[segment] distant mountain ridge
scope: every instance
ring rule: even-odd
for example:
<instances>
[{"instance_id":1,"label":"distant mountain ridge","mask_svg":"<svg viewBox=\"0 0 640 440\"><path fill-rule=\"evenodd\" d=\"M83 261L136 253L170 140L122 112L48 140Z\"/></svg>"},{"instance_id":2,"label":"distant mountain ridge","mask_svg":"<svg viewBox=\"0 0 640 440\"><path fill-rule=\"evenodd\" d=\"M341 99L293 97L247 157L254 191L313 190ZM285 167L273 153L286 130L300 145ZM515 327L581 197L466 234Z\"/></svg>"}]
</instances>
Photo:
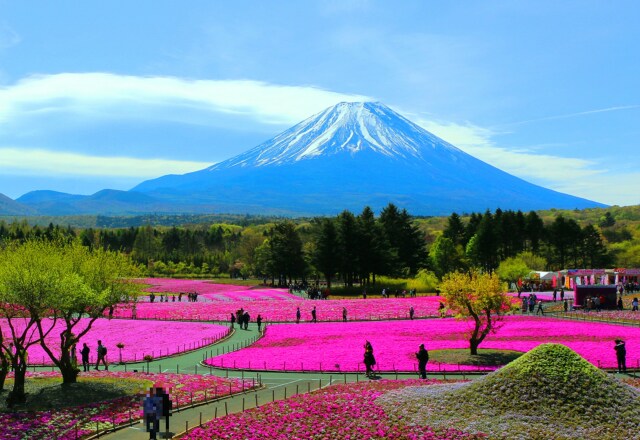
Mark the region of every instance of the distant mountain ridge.
<instances>
[{"instance_id":1,"label":"distant mountain ridge","mask_svg":"<svg viewBox=\"0 0 640 440\"><path fill-rule=\"evenodd\" d=\"M36 211L31 208L11 199L5 195L0 193L0 215L15 216L27 216L36 214Z\"/></svg>"},{"instance_id":2,"label":"distant mountain ridge","mask_svg":"<svg viewBox=\"0 0 640 440\"><path fill-rule=\"evenodd\" d=\"M29 193L18 199L20 203L47 215L85 214L198 213L204 212L277 215L315 215L334 214L346 209L359 212L366 205L378 210L392 202L416 215L447 215L453 212L479 212L495 208L531 210L554 208L569 209L606 206L599 203L550 190L522 180L475 158L418 126L381 103L358 102L354 103L340 103L309 118L246 152L202 170L182 175L169 175L145 181L128 191L105 190L90 196L80 196L44 191Z\"/></svg>"}]
</instances>

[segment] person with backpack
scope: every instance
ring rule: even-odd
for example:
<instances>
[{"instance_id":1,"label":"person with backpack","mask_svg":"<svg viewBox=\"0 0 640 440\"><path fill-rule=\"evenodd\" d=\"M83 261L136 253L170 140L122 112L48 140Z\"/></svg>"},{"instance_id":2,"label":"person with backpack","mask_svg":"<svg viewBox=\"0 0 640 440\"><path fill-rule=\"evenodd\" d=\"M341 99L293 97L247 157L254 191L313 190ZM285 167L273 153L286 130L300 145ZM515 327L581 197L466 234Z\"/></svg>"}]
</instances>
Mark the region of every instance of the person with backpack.
<instances>
[{"instance_id":1,"label":"person with backpack","mask_svg":"<svg viewBox=\"0 0 640 440\"><path fill-rule=\"evenodd\" d=\"M106 361L107 349L106 347L102 345L102 341L98 339L97 356L97 360L96 365L94 369L99 371L99 367L101 360L106 369L104 370L108 370L108 366Z\"/></svg>"}]
</instances>

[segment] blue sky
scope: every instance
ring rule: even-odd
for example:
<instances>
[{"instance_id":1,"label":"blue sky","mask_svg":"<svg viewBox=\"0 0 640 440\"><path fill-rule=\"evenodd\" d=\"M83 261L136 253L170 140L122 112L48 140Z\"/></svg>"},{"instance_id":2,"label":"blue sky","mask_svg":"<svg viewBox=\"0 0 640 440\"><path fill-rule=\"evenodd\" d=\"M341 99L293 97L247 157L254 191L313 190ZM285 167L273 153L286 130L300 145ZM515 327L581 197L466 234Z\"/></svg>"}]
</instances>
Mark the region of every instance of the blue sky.
<instances>
[{"instance_id":1,"label":"blue sky","mask_svg":"<svg viewBox=\"0 0 640 440\"><path fill-rule=\"evenodd\" d=\"M610 204L627 205L640 203L640 26L640 3L633 1L392 1L340 0L330 1L109 1L0 1L0 192L13 198L39 188L89 195L103 188L128 189L148 178L197 170L245 151L316 112L341 101L378 100L472 155L533 183Z\"/></svg>"}]
</instances>

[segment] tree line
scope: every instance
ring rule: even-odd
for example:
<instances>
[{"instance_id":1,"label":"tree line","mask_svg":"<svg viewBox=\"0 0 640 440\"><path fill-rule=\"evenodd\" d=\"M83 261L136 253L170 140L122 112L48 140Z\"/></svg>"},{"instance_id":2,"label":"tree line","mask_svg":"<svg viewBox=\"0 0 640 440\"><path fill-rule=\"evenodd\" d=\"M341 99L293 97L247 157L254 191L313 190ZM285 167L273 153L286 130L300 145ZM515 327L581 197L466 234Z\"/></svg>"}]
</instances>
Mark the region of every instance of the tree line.
<instances>
[{"instance_id":1,"label":"tree line","mask_svg":"<svg viewBox=\"0 0 640 440\"><path fill-rule=\"evenodd\" d=\"M389 204L377 215L367 206L358 215L346 210L336 216L297 220L287 220L251 225L220 224L161 227L97 228L75 229L51 224L47 227L29 226L26 222L0 223L0 243L37 238L49 239L60 236L77 239L87 248L117 251L127 254L151 276L213 276L228 274L233 277L261 277L281 285L297 280L333 282L337 279L347 286L376 284L376 277L383 275L404 278L413 276L420 270L432 271L440 278L450 272L475 268L488 272L494 271L503 261L524 255L531 270L556 270L571 267L593 268L610 266L616 262L605 246L600 228L590 224L581 227L576 220L559 215L546 224L536 212L506 211L498 210L466 215L452 214L447 218L443 230L427 231L405 210ZM606 218L601 223L610 224L612 219Z\"/></svg>"}]
</instances>

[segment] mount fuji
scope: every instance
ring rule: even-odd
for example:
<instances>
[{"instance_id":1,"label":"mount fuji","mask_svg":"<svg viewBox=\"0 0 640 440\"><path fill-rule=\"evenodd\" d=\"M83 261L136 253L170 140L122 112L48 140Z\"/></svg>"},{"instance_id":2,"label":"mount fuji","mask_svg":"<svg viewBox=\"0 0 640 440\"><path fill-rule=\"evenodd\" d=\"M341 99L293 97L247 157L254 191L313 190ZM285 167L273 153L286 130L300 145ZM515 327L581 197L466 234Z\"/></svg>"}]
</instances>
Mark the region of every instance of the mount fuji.
<instances>
[{"instance_id":1,"label":"mount fuji","mask_svg":"<svg viewBox=\"0 0 640 440\"><path fill-rule=\"evenodd\" d=\"M432 134L378 102L339 103L307 119L258 146L239 155L202 170L182 175L168 175L143 182L129 191L104 190L90 196L82 196L36 190L17 199L21 207L45 215L167 213L200 213L207 212L282 215L314 215L335 214L347 209L357 213L366 206L378 211L391 202L415 215L447 215L453 212L479 212L496 208L530 210L553 208L578 209L605 205L547 189L527 182L479 160Z\"/></svg>"},{"instance_id":2,"label":"mount fuji","mask_svg":"<svg viewBox=\"0 0 640 440\"><path fill-rule=\"evenodd\" d=\"M220 212L284 214L334 214L345 209L357 211L368 205L377 211L391 202L417 215L447 215L454 211L468 212L499 208L530 210L550 208L584 208L604 205L534 185L479 160L432 134L379 102L339 103L303 121L253 149L200 171L181 175L170 175L143 182L131 190L171 203L214 206Z\"/></svg>"}]
</instances>

